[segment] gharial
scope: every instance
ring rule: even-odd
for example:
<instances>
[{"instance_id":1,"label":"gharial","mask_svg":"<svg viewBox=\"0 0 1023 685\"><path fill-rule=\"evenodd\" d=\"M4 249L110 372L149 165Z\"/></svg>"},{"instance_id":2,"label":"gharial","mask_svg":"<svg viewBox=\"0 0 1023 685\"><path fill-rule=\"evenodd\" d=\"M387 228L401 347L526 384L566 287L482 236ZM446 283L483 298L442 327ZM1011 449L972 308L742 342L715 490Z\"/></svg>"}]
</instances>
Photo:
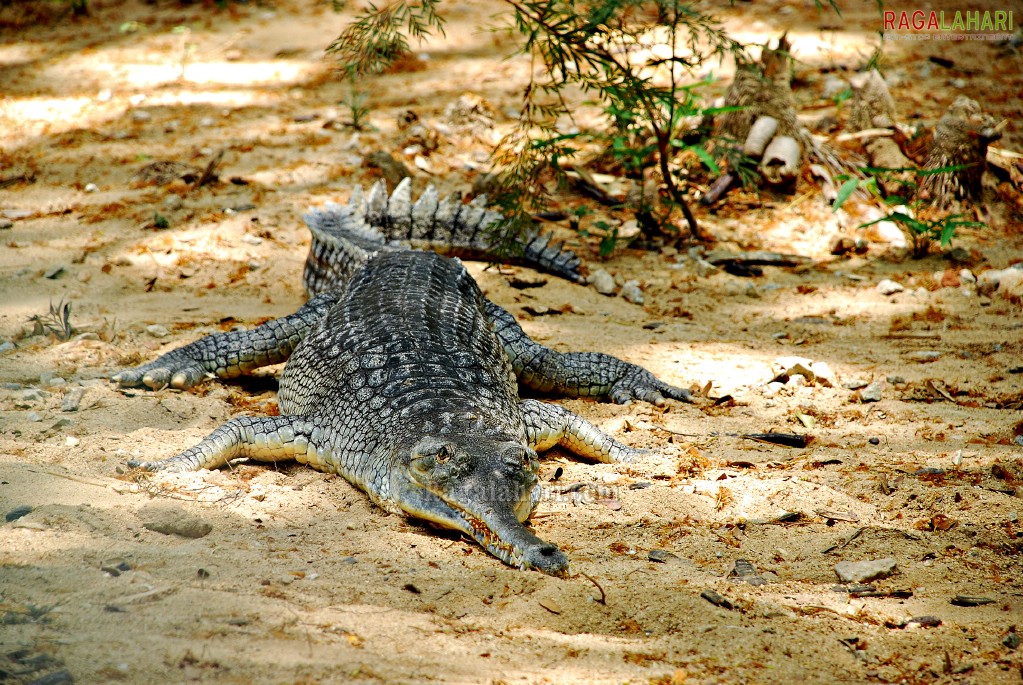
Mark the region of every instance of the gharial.
<instances>
[{"instance_id":1,"label":"gharial","mask_svg":"<svg viewBox=\"0 0 1023 685\"><path fill-rule=\"evenodd\" d=\"M303 217L314 235L303 280L312 298L295 313L247 331L214 334L167 353L154 361L116 374L111 380L125 386L190 387L210 373L225 378L288 359L279 381L279 416L232 418L194 447L162 461L130 461L129 466L151 470L186 471L219 467L241 457L268 462L293 459L319 470L342 475L386 510L460 531L509 565L566 575L569 559L554 545L542 541L523 525L540 498L537 452L560 444L580 455L607 462L629 461L641 453L605 434L584 419L557 405L519 397L516 381L538 392L609 398L621 403L636 399L662 404L667 397L689 402L689 392L662 382L643 368L602 353L559 353L531 340L507 311L487 300L459 260L387 242L389 238L443 234L448 244L463 245L479 231L457 218L470 211L479 222L497 218L482 208L438 201L431 190L412 206L408 186L400 186L390 198L379 184L364 201L360 193L347 205L330 205ZM533 261L572 278L579 258L534 235Z\"/></svg>"}]
</instances>

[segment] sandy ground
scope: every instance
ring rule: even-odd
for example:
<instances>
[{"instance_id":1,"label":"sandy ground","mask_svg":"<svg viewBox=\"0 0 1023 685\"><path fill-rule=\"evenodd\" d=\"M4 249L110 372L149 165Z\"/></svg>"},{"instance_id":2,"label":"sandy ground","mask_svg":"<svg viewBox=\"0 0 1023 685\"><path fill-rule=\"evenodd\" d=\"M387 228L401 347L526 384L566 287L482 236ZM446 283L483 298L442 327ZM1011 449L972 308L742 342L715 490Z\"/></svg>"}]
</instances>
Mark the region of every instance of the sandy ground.
<instances>
[{"instance_id":1,"label":"sandy ground","mask_svg":"<svg viewBox=\"0 0 1023 685\"><path fill-rule=\"evenodd\" d=\"M123 468L129 457L162 458L190 446L230 416L275 409L273 370L239 383L209 382L191 391L123 391L104 381L109 374L209 333L291 313L304 301L299 278L308 241L300 213L380 177L364 158L383 149L413 168L416 187L467 192L484 166L492 131L473 136L451 127L444 110L466 92L490 102L500 131L527 73L522 60L501 61L509 45L475 27L499 5L451 2L447 36L424 49L423 58L373 82L369 132L346 129L345 86L333 79L321 52L346 21L312 0L285 0L272 7L97 2L88 20L60 19L54 4L4 10L0 54L0 177L25 177L0 189L0 369L0 510L12 520L0 526L0 682L449 683L1020 683L1023 661L1013 625L1023 631L1020 499L1023 449L1016 443L1023 399L1023 316L1019 301L980 293L959 270L1003 268L1023 258L1019 209L997 202L989 229L964 231L957 244L973 254L970 265L898 258L881 242L859 257L833 258L827 249L839 234L855 237L809 185L756 206L733 203L699 217L724 248L757 247L810 255L814 265L749 279L701 271L682 254L621 250L601 264L593 243L560 229L591 266L643 284L643 307L547 276L544 287L514 290L510 277L538 278L527 269L470 267L488 296L515 313L531 336L561 350L602 350L644 365L669 382L710 390L696 405L626 407L571 400L564 404L630 443L667 455L631 466L579 464L561 452L547 456L540 474L550 485L532 526L571 557L574 575L566 581L507 568L471 543L386 514L341 479L287 464L141 479ZM989 44L893 44L887 66L903 76L898 95L903 116L932 124L959 91L975 97L1007 124L1001 146L1020 150L1021 55ZM878 26L873 8L856 6L842 18L774 4L721 3L720 14L739 38L762 41L788 28L800 57L799 103L819 110L825 71L862 65ZM156 159L202 166L223 148L220 181L195 190L180 181L161 187L133 182L133 173ZM898 569L865 598L837 584L835 564L891 557ZM409 107L440 132L437 149L417 163L395 121ZM834 382L773 384L782 356L827 363ZM33 333L29 319L64 299L78 332L68 341ZM738 436L769 430L813 435L805 450L761 443ZM880 402L864 404L844 383L885 380ZM727 577L739 559L753 563L766 585ZM889 277L905 288L883 296L875 285ZM957 595L988 598L982 606L956 606ZM926 61L938 53L957 62L953 70ZM708 589L728 600L721 607L700 596Z\"/></svg>"}]
</instances>

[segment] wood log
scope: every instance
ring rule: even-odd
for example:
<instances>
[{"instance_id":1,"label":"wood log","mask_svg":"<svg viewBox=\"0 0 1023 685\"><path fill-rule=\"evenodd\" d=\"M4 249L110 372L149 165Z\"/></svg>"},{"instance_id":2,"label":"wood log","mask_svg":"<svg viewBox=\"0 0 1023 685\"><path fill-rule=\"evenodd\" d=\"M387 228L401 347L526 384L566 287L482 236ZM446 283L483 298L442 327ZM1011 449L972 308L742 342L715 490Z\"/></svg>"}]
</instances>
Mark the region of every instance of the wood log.
<instances>
[{"instance_id":1,"label":"wood log","mask_svg":"<svg viewBox=\"0 0 1023 685\"><path fill-rule=\"evenodd\" d=\"M765 151L759 169L765 180L774 185L786 185L794 183L799 171L802 154L802 148L798 141L793 136L775 136Z\"/></svg>"}]
</instances>

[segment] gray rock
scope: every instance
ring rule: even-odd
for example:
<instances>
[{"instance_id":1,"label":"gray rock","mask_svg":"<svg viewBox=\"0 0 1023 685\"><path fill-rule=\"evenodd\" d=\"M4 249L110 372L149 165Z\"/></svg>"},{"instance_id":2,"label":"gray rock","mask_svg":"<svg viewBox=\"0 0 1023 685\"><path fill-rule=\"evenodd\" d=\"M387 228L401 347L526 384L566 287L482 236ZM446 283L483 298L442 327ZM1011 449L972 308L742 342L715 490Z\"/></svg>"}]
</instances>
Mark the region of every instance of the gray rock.
<instances>
[{"instance_id":1,"label":"gray rock","mask_svg":"<svg viewBox=\"0 0 1023 685\"><path fill-rule=\"evenodd\" d=\"M16 349L16 345L10 341L5 341L2 343L0 343L0 355L7 352Z\"/></svg>"},{"instance_id":2,"label":"gray rock","mask_svg":"<svg viewBox=\"0 0 1023 685\"><path fill-rule=\"evenodd\" d=\"M65 268L62 264L49 269L44 273L44 277L48 279L56 279L65 272Z\"/></svg>"},{"instance_id":3,"label":"gray rock","mask_svg":"<svg viewBox=\"0 0 1023 685\"><path fill-rule=\"evenodd\" d=\"M139 515L143 522L143 527L149 530L163 534L193 539L204 537L212 531L213 525L199 518L191 515L182 509L174 505L154 504L145 507L140 511Z\"/></svg>"},{"instance_id":4,"label":"gray rock","mask_svg":"<svg viewBox=\"0 0 1023 685\"><path fill-rule=\"evenodd\" d=\"M878 283L876 287L877 291L886 296L904 291L904 287L900 284L890 279L884 279Z\"/></svg>"},{"instance_id":5,"label":"gray rock","mask_svg":"<svg viewBox=\"0 0 1023 685\"><path fill-rule=\"evenodd\" d=\"M592 274L589 279L590 282L598 292L604 295L611 296L615 295L615 284L614 279L605 269L600 269Z\"/></svg>"},{"instance_id":6,"label":"gray rock","mask_svg":"<svg viewBox=\"0 0 1023 685\"><path fill-rule=\"evenodd\" d=\"M897 571L897 565L896 560L892 558L882 558L884 559L867 560L854 562L844 561L837 564L833 569L842 583L864 583L889 577Z\"/></svg>"},{"instance_id":7,"label":"gray rock","mask_svg":"<svg viewBox=\"0 0 1023 685\"><path fill-rule=\"evenodd\" d=\"M12 229L13 225L13 222L6 218L0 218L0 230Z\"/></svg>"},{"instance_id":8,"label":"gray rock","mask_svg":"<svg viewBox=\"0 0 1023 685\"><path fill-rule=\"evenodd\" d=\"M860 401L866 403L873 402L877 402L881 400L887 384L885 378L879 378L860 390Z\"/></svg>"},{"instance_id":9,"label":"gray rock","mask_svg":"<svg viewBox=\"0 0 1023 685\"><path fill-rule=\"evenodd\" d=\"M628 301L641 306L644 302L644 296L637 280L629 280L622 286L621 293L622 297Z\"/></svg>"},{"instance_id":10,"label":"gray rock","mask_svg":"<svg viewBox=\"0 0 1023 685\"><path fill-rule=\"evenodd\" d=\"M146 332L153 337L160 338L166 337L170 335L169 330L165 326L158 324L153 324L146 327Z\"/></svg>"},{"instance_id":11,"label":"gray rock","mask_svg":"<svg viewBox=\"0 0 1023 685\"><path fill-rule=\"evenodd\" d=\"M905 358L911 361L922 363L928 363L936 361L942 356L942 352L935 350L918 350L905 354Z\"/></svg>"},{"instance_id":12,"label":"gray rock","mask_svg":"<svg viewBox=\"0 0 1023 685\"><path fill-rule=\"evenodd\" d=\"M78 410L86 389L80 386L76 386L71 388L64 396L62 400L61 411L66 412L74 412Z\"/></svg>"},{"instance_id":13,"label":"gray rock","mask_svg":"<svg viewBox=\"0 0 1023 685\"><path fill-rule=\"evenodd\" d=\"M42 416L38 412L34 411L30 411L26 416L27 420L34 422L38 422L42 421Z\"/></svg>"}]
</instances>

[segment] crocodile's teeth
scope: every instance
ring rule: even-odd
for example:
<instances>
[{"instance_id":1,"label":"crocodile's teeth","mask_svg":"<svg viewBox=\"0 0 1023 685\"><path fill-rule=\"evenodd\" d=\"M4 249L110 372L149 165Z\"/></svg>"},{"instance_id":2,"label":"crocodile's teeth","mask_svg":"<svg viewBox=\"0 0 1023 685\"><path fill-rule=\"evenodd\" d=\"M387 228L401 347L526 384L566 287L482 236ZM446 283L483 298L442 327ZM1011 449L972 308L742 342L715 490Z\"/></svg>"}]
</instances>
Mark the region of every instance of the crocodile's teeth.
<instances>
[{"instance_id":1,"label":"crocodile's teeth","mask_svg":"<svg viewBox=\"0 0 1023 685\"><path fill-rule=\"evenodd\" d=\"M381 180L373 185L365 204L365 216L367 223L376 226L382 225L386 217L388 202L386 185L385 181Z\"/></svg>"},{"instance_id":2,"label":"crocodile's teeth","mask_svg":"<svg viewBox=\"0 0 1023 685\"><path fill-rule=\"evenodd\" d=\"M410 237L415 240L431 236L439 205L438 193L434 185L429 185L412 208L412 232Z\"/></svg>"}]
</instances>

